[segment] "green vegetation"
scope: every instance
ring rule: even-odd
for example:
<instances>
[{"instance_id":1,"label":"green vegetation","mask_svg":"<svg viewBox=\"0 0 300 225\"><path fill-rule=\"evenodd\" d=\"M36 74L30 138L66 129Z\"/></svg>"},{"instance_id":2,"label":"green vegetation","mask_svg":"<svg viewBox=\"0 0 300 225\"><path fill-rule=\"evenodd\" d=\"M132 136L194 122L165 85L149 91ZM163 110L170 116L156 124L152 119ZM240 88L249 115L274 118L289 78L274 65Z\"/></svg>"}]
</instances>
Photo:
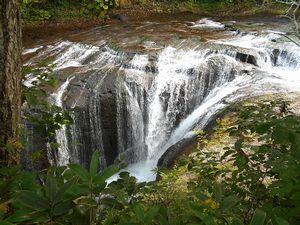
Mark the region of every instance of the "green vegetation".
<instances>
[{"instance_id":1,"label":"green vegetation","mask_svg":"<svg viewBox=\"0 0 300 225\"><path fill-rule=\"evenodd\" d=\"M27 0L23 0L21 6L21 12L23 20L28 21L41 21L50 19L61 18L77 18L87 16L104 16L106 11L113 7L115 4L115 0L47 0L41 1Z\"/></svg>"},{"instance_id":2,"label":"green vegetation","mask_svg":"<svg viewBox=\"0 0 300 225\"><path fill-rule=\"evenodd\" d=\"M231 13L241 13L241 14L249 12L255 13L259 9L266 10L266 9L270 10L270 4L272 9L280 9L280 12L283 13L282 9L284 9L283 5L278 6L271 0L252 0L248 1L234 0L23 0L21 7L22 18L26 21L42 21L52 19L74 18L87 17L91 17L95 16L104 18L109 10L116 8L118 9L124 6L140 6L140 10L143 10L155 12L163 12L175 10L186 10L211 14L212 17L217 11L223 12L224 15Z\"/></svg>"},{"instance_id":3,"label":"green vegetation","mask_svg":"<svg viewBox=\"0 0 300 225\"><path fill-rule=\"evenodd\" d=\"M0 214L1 224L126 224L130 225L139 224L149 225L154 224L164 225L187 224L224 225L222 224L240 225L244 224L251 225L299 225L300 218L300 118L289 110L289 102L282 101L264 101L260 103L251 103L237 104L229 108L227 115L218 121L218 125L213 134L207 137L199 131L199 145L195 152L188 156L182 157L173 169L160 172L160 181L145 183L137 183L135 178L130 176L127 172L121 172L119 180L108 184L104 181L123 167L119 162L99 172L99 155L97 151L92 155L89 171L76 164L70 164L66 167L49 168L45 171L27 172L17 168L0 168Z\"/></svg>"}]
</instances>

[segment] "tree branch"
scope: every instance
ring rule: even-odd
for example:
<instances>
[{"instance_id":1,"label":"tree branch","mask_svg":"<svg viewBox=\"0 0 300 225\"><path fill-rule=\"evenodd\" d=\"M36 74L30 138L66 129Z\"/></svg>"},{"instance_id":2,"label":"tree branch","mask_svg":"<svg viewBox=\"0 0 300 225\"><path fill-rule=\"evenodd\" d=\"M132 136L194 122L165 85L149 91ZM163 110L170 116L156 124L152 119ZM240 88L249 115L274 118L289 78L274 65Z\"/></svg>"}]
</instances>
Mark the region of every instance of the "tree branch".
<instances>
[{"instance_id":1,"label":"tree branch","mask_svg":"<svg viewBox=\"0 0 300 225\"><path fill-rule=\"evenodd\" d=\"M300 47L300 42L297 41L293 39L285 33L281 32L272 31L268 33L272 33L277 34L283 36L295 44L299 47Z\"/></svg>"}]
</instances>

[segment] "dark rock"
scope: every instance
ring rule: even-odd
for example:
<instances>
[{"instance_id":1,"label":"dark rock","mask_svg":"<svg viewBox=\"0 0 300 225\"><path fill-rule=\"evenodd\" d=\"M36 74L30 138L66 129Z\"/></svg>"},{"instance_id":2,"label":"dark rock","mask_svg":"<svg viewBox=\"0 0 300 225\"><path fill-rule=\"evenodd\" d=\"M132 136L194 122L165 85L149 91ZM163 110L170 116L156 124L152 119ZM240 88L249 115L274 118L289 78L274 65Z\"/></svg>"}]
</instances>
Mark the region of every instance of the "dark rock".
<instances>
[{"instance_id":1,"label":"dark rock","mask_svg":"<svg viewBox=\"0 0 300 225\"><path fill-rule=\"evenodd\" d=\"M196 135L191 137L185 138L179 141L173 145L168 148L165 152L159 159L157 164L157 168L158 167L162 169L170 168L174 163L174 162L187 148L191 146L197 142L197 137ZM226 108L222 110L214 113L216 114L212 116L206 125L203 129L205 133L209 133L213 130L212 129L216 124L216 119L226 112ZM223 100L223 103L226 104L226 100Z\"/></svg>"},{"instance_id":2,"label":"dark rock","mask_svg":"<svg viewBox=\"0 0 300 225\"><path fill-rule=\"evenodd\" d=\"M187 74L190 75L194 75L196 71L195 68L190 68L187 70Z\"/></svg>"},{"instance_id":3,"label":"dark rock","mask_svg":"<svg viewBox=\"0 0 300 225\"><path fill-rule=\"evenodd\" d=\"M122 21L128 21L129 18L126 16L118 14L114 14L110 15L111 20L112 19L116 19Z\"/></svg>"},{"instance_id":4,"label":"dark rock","mask_svg":"<svg viewBox=\"0 0 300 225\"><path fill-rule=\"evenodd\" d=\"M158 56L156 55L149 55L149 62L157 62L158 60Z\"/></svg>"},{"instance_id":5,"label":"dark rock","mask_svg":"<svg viewBox=\"0 0 300 225\"><path fill-rule=\"evenodd\" d=\"M225 25L225 30L230 31L234 31L238 32L239 31L240 32L238 28L237 28L232 25Z\"/></svg>"},{"instance_id":6,"label":"dark rock","mask_svg":"<svg viewBox=\"0 0 300 225\"><path fill-rule=\"evenodd\" d=\"M244 53L238 52L236 55L236 60L247 63L251 64L255 66L258 66L256 58L252 55L251 55Z\"/></svg>"},{"instance_id":7,"label":"dark rock","mask_svg":"<svg viewBox=\"0 0 300 225\"><path fill-rule=\"evenodd\" d=\"M43 128L45 127L38 126L28 121L23 121L24 126L24 130L26 137L26 145L23 150L22 148L21 155L21 164L25 170L41 170L45 169L49 167L49 163L47 157L47 147L45 141L46 133L48 132ZM30 110L30 113L33 114L39 111L38 109L33 109L35 110ZM31 156L35 155L35 157Z\"/></svg>"},{"instance_id":8,"label":"dark rock","mask_svg":"<svg viewBox=\"0 0 300 225\"><path fill-rule=\"evenodd\" d=\"M117 118L117 113L116 90L116 76L107 76L103 83L100 90L100 110L102 129L102 136L104 152L106 161L108 165L112 164L119 153L118 153Z\"/></svg>"},{"instance_id":9,"label":"dark rock","mask_svg":"<svg viewBox=\"0 0 300 225\"><path fill-rule=\"evenodd\" d=\"M167 150L160 158L157 164L158 167L162 169L165 169L170 167L182 152L182 151L197 140L197 136L195 135L194 137L182 139L182 140L173 145L169 148Z\"/></svg>"},{"instance_id":10,"label":"dark rock","mask_svg":"<svg viewBox=\"0 0 300 225\"><path fill-rule=\"evenodd\" d=\"M280 50L278 49L274 49L271 56L272 62L274 66L276 66L278 61L279 53L280 55Z\"/></svg>"},{"instance_id":11,"label":"dark rock","mask_svg":"<svg viewBox=\"0 0 300 225\"><path fill-rule=\"evenodd\" d=\"M147 65L145 68L145 72L146 72L155 73L153 74L158 73L158 68L155 66Z\"/></svg>"},{"instance_id":12,"label":"dark rock","mask_svg":"<svg viewBox=\"0 0 300 225\"><path fill-rule=\"evenodd\" d=\"M249 75L250 73L250 71L248 70L243 70L241 71L244 75L245 74Z\"/></svg>"}]
</instances>

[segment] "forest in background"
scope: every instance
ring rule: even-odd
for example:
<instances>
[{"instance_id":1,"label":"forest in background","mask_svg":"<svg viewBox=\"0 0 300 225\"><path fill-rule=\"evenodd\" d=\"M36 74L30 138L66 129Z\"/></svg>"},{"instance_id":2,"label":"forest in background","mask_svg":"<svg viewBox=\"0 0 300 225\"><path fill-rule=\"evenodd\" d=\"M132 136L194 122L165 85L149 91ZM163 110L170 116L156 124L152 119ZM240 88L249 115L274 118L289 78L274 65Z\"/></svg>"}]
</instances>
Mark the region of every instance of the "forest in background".
<instances>
[{"instance_id":1,"label":"forest in background","mask_svg":"<svg viewBox=\"0 0 300 225\"><path fill-rule=\"evenodd\" d=\"M256 13L258 9L268 10L273 12L282 13L285 7L281 4L276 3L276 1L268 0L252 0L248 1L242 0L153 0L155 1L149 0L23 0L21 7L22 18L27 21L41 21L60 18L73 18L97 16L100 17L105 18L108 11L113 9L130 8L133 6L148 10L155 12L164 12L181 10L207 13L212 15L218 11L226 10L242 14L247 12L244 11L250 11L250 13Z\"/></svg>"}]
</instances>

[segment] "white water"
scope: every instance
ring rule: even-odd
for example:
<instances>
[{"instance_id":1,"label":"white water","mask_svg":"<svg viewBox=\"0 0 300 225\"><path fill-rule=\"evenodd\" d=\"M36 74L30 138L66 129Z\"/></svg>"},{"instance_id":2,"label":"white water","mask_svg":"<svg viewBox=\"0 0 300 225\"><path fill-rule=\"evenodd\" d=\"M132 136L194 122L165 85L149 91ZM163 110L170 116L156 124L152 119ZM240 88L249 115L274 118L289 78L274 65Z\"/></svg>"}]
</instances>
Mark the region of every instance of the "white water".
<instances>
[{"instance_id":1,"label":"white water","mask_svg":"<svg viewBox=\"0 0 300 225\"><path fill-rule=\"evenodd\" d=\"M132 145L131 149L127 149L127 151L130 150L134 151L134 152L133 156L135 161L141 161L144 157L144 147L145 149L144 142L144 130L143 113L143 109L144 103L142 98L140 102L137 94L137 87L130 90L126 83L124 85L127 92L127 110L128 114L127 117L128 123L132 125L131 126L129 130L128 128L126 132L129 140L130 139L131 139Z\"/></svg>"},{"instance_id":2,"label":"white water","mask_svg":"<svg viewBox=\"0 0 300 225\"><path fill-rule=\"evenodd\" d=\"M159 56L158 67L158 74L155 79L149 92L149 112L148 131L146 139L146 144L148 147L148 159L158 159L161 155L167 141L176 126L178 118L187 115L189 108L189 102L192 98L196 98L196 104L201 103L201 99L205 98L205 92L214 87L218 87L228 81L232 71L238 64L233 58L226 55L214 54L208 55L208 50L201 51L197 50L177 50L176 48L166 47ZM191 67L194 71L194 74L189 74ZM224 72L219 72L215 70L222 70ZM202 73L198 79L198 73Z\"/></svg>"},{"instance_id":3,"label":"white water","mask_svg":"<svg viewBox=\"0 0 300 225\"><path fill-rule=\"evenodd\" d=\"M185 119L181 122L179 126L172 134L167 143L163 148L166 149L185 137L192 130L194 125L197 123L198 128L203 128L207 125L209 118L222 109L227 105L221 101L227 98L229 99L226 103L230 100L233 100L228 98L236 91L242 87L246 87L252 79L250 76L244 75L238 77L231 82L227 83L220 87L215 88L211 92L206 98L202 104L197 108ZM241 96L235 96L236 99Z\"/></svg>"},{"instance_id":4,"label":"white water","mask_svg":"<svg viewBox=\"0 0 300 225\"><path fill-rule=\"evenodd\" d=\"M134 164L129 165L125 170L129 172L134 176L141 182L146 181L151 181L156 179L156 173L154 170L157 164L157 161L167 148L174 144L183 138L187 135L191 135L189 133L195 124L198 123L200 128L204 128L207 123L212 115L223 108L227 105L222 103L223 99L229 96L239 89L239 85L244 85L249 81L250 77L241 76L236 78L236 79L222 87L214 89L212 92L196 110L184 120L180 124L178 128L174 131L168 141L165 145L158 149L153 150L153 154L146 161L142 161ZM110 182L117 179L119 176L115 175L107 181Z\"/></svg>"},{"instance_id":5,"label":"white water","mask_svg":"<svg viewBox=\"0 0 300 225\"><path fill-rule=\"evenodd\" d=\"M24 49L22 53L24 55L34 53L41 49L42 48L44 47L42 46L39 47L27 49Z\"/></svg>"},{"instance_id":6,"label":"white water","mask_svg":"<svg viewBox=\"0 0 300 225\"><path fill-rule=\"evenodd\" d=\"M110 67L120 60L120 56L112 49L106 46L106 51L102 50L106 42L100 43L100 46L95 46L88 44L77 43L68 41L61 41L55 44L47 46L46 50L40 53L35 57L25 64L33 64L37 61L44 57L54 57L55 59L50 66L53 67L53 70L56 71L72 67L86 67L88 71L95 68ZM24 54L26 54L26 49Z\"/></svg>"},{"instance_id":7,"label":"white water","mask_svg":"<svg viewBox=\"0 0 300 225\"><path fill-rule=\"evenodd\" d=\"M178 52L175 48L167 47L160 55L158 63L158 73L149 92L149 97L148 101L150 102L149 111L148 134L146 138L146 144L148 147L148 158L153 159L156 155L156 153L163 143L170 130L170 124L175 122L174 117L170 115L178 112L178 110L184 110L183 108L175 107L180 93L181 88L185 89L189 79L186 73L186 69L196 67L203 58L196 52L192 50L188 52L180 51ZM168 101L167 109L162 108L167 104L162 104L162 101ZM170 96L163 96L164 93ZM168 98L170 99L163 99Z\"/></svg>"},{"instance_id":8,"label":"white water","mask_svg":"<svg viewBox=\"0 0 300 225\"><path fill-rule=\"evenodd\" d=\"M195 28L207 29L208 28L217 29L221 29L225 27L225 25L219 22L214 21L207 18L204 18L200 20L195 22L192 27Z\"/></svg>"}]
</instances>

